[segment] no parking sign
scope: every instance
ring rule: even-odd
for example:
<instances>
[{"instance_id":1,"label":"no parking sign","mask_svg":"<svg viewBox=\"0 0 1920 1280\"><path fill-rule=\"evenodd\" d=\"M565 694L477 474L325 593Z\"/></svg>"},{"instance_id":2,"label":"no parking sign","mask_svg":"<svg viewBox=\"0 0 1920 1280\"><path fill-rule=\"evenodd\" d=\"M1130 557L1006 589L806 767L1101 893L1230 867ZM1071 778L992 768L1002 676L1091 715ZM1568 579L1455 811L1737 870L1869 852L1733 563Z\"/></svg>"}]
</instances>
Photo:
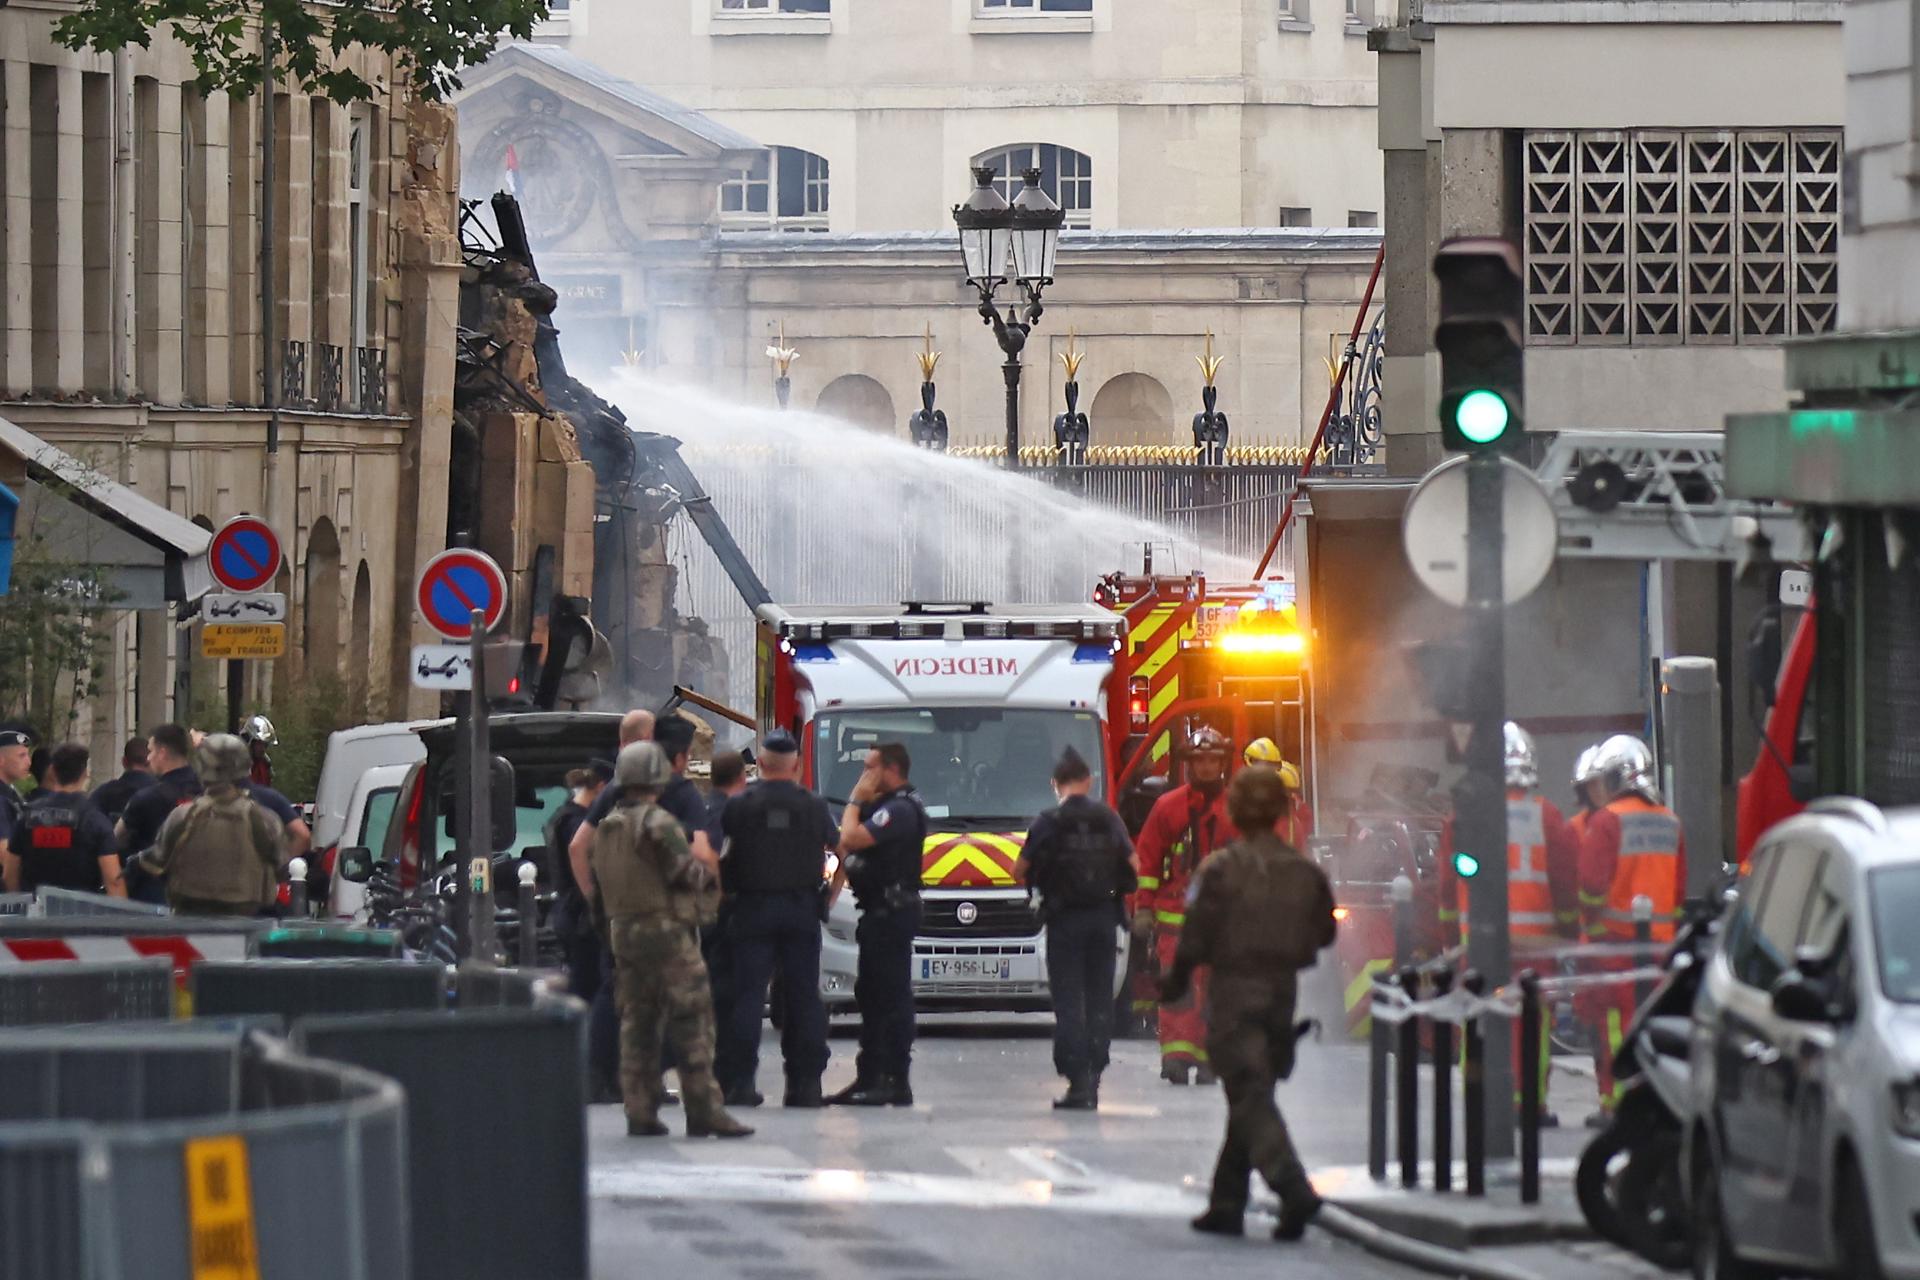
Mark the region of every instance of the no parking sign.
<instances>
[{"instance_id":1,"label":"no parking sign","mask_svg":"<svg viewBox=\"0 0 1920 1280\"><path fill-rule=\"evenodd\" d=\"M504 614L506 603L506 577L496 562L486 554L462 547L440 552L422 569L417 588L417 605L424 621L449 641L466 641L472 637L471 613L481 611L485 631L493 631Z\"/></svg>"}]
</instances>

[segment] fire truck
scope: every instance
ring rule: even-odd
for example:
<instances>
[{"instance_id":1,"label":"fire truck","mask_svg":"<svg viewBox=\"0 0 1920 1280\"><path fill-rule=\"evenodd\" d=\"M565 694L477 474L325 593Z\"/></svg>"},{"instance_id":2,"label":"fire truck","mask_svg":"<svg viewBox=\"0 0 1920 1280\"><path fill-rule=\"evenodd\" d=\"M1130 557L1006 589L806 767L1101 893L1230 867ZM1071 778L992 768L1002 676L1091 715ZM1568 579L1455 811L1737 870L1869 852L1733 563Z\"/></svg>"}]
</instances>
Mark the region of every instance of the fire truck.
<instances>
[{"instance_id":1,"label":"fire truck","mask_svg":"<svg viewBox=\"0 0 1920 1280\"><path fill-rule=\"evenodd\" d=\"M844 804L862 773L867 752L882 742L902 743L913 759L912 780L931 819L922 859L923 925L913 947L916 1002L931 1008L1049 1008L1044 934L1015 866L1032 820L1054 804L1051 769L1066 748L1075 748L1096 772L1096 794L1112 799L1108 692L1125 621L1092 604L996 606L987 602L926 602L888 606L810 606L769 603L757 608L757 717L760 730L787 729L802 745L804 782L836 806ZM830 1007L851 1002L856 969L855 916L850 894L841 894L824 925L821 990ZM1125 930L1115 930L1124 971Z\"/></svg>"}]
</instances>

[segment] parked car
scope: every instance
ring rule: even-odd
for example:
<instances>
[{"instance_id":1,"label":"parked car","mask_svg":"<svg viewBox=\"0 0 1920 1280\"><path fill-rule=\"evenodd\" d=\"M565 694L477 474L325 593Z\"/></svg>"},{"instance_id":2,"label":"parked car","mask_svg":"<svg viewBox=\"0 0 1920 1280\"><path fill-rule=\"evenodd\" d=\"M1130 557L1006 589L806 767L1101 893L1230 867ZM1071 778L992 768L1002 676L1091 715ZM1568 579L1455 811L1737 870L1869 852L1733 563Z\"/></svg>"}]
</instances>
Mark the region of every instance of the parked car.
<instances>
[{"instance_id":1,"label":"parked car","mask_svg":"<svg viewBox=\"0 0 1920 1280\"><path fill-rule=\"evenodd\" d=\"M371 767L361 775L348 803L345 824L339 833L336 849L379 849L384 846L387 830L392 820L401 787L413 766L408 763ZM344 874L346 867L338 858L330 858L327 913L337 919L360 922L365 920L366 895L364 874Z\"/></svg>"},{"instance_id":2,"label":"parked car","mask_svg":"<svg viewBox=\"0 0 1920 1280\"><path fill-rule=\"evenodd\" d=\"M1920 809L1885 811L1857 799L1824 799L1761 836L1713 957L1694 1014L1690 1046L1693 1104L1685 1158L1694 1232L1694 1275L1722 1280L1809 1272L1858 1280L1920 1273L1920 935Z\"/></svg>"},{"instance_id":3,"label":"parked car","mask_svg":"<svg viewBox=\"0 0 1920 1280\"><path fill-rule=\"evenodd\" d=\"M309 822L313 835L313 878L321 885L327 884L334 873L336 855L350 814L355 812L350 801L367 770L384 766L409 765L424 758L427 749L418 735L423 728L453 723L449 720L420 720L363 725L330 733Z\"/></svg>"}]
</instances>

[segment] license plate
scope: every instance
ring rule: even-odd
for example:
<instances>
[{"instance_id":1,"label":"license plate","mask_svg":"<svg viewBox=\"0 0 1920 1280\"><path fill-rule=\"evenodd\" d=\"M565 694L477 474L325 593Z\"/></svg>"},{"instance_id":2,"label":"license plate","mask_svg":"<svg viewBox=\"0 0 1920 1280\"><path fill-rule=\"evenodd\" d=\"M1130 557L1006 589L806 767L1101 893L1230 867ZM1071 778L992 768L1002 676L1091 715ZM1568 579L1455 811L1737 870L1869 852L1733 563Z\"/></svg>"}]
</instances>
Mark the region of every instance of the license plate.
<instances>
[{"instance_id":1,"label":"license plate","mask_svg":"<svg viewBox=\"0 0 1920 1280\"><path fill-rule=\"evenodd\" d=\"M1003 957L957 957L953 958L922 958L920 962L920 979L924 981L983 981L1008 980L1011 976L1011 959Z\"/></svg>"}]
</instances>

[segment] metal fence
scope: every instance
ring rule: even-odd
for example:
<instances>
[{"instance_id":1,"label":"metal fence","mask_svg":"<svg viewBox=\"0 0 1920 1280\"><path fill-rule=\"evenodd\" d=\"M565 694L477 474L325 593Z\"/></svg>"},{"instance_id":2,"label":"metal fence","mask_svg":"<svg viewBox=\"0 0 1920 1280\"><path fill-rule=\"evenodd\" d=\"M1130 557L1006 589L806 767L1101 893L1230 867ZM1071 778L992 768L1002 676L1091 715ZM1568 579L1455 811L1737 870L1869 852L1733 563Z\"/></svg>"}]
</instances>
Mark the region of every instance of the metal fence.
<instances>
[{"instance_id":1,"label":"metal fence","mask_svg":"<svg viewBox=\"0 0 1920 1280\"><path fill-rule=\"evenodd\" d=\"M0 968L0 1027L164 1019L173 1016L175 987L172 964L168 958L155 957L112 962L63 961Z\"/></svg>"}]
</instances>

